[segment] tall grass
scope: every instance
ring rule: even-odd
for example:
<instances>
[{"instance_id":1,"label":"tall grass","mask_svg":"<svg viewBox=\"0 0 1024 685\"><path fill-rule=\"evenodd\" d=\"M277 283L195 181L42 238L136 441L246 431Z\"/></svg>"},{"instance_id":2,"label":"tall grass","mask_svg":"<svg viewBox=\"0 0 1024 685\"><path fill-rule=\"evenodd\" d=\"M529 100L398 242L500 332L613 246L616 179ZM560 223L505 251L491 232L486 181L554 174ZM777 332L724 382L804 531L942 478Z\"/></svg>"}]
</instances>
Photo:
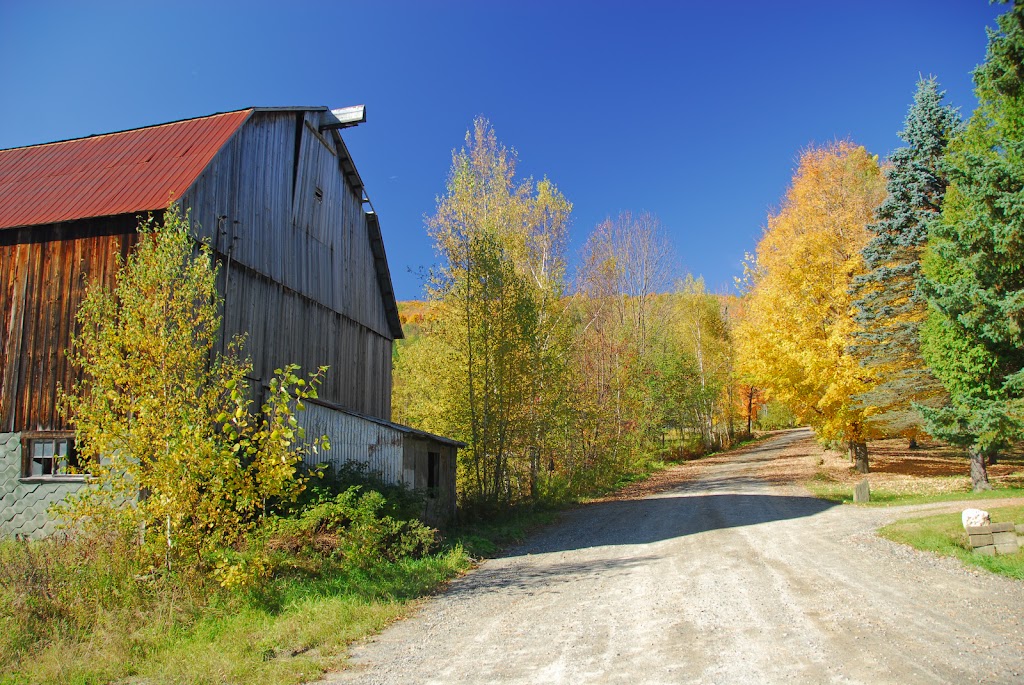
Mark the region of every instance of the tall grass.
<instances>
[{"instance_id":1,"label":"tall grass","mask_svg":"<svg viewBox=\"0 0 1024 685\"><path fill-rule=\"evenodd\" d=\"M226 582L213 565L166 569L141 556L131 535L124 532L27 542L6 540L0 544L0 683L104 683L129 678L148 683L304 682L341 663L347 642L378 630L404 612L409 600L424 595L469 566L469 558L459 545L432 552L434 533L417 522L389 517L387 501L377 492L346 491L333 498L319 500L285 518L269 522L243 549L224 550L235 568L260 569L238 582Z\"/></svg>"}]
</instances>

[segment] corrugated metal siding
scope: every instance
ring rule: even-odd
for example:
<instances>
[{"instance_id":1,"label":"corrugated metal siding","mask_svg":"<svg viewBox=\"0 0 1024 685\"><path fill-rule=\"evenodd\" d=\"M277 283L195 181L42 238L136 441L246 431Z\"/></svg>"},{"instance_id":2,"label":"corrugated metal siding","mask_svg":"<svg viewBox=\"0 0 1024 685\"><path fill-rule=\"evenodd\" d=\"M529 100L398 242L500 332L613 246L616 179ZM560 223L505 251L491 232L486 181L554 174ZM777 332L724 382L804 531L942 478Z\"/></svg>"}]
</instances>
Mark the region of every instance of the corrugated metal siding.
<instances>
[{"instance_id":1,"label":"corrugated metal siding","mask_svg":"<svg viewBox=\"0 0 1024 685\"><path fill-rule=\"evenodd\" d=\"M161 209L179 198L252 112L248 109L140 129L30 147L0 150L0 229L54 223L92 217L108 216Z\"/></svg>"},{"instance_id":2,"label":"corrugated metal siding","mask_svg":"<svg viewBox=\"0 0 1024 685\"><path fill-rule=\"evenodd\" d=\"M385 482L415 487L414 473L406 474L403 465L403 433L399 430L339 411L308 402L305 411L298 413L298 421L310 439L326 434L332 443L329 452L307 456L307 465L328 462L338 465L349 462L366 464L370 472L378 474Z\"/></svg>"}]
</instances>

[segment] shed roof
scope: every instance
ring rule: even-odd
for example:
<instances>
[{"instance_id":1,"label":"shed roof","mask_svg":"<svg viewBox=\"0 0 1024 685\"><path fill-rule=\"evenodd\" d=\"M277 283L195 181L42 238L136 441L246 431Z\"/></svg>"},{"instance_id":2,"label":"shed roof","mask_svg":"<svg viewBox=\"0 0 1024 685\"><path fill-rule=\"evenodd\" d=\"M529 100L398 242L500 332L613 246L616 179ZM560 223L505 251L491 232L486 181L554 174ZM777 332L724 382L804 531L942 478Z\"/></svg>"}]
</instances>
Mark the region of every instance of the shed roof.
<instances>
[{"instance_id":1,"label":"shed roof","mask_svg":"<svg viewBox=\"0 0 1024 685\"><path fill-rule=\"evenodd\" d=\"M380 418L360 413L337 404L318 398L307 400L307 401L334 411L361 419L399 432L405 435L436 442L461 449L467 447L466 443Z\"/></svg>"},{"instance_id":2,"label":"shed roof","mask_svg":"<svg viewBox=\"0 0 1024 685\"><path fill-rule=\"evenodd\" d=\"M182 195L254 110L251 108L126 131L0 151L0 229L46 224L77 219L141 212L163 209Z\"/></svg>"}]
</instances>

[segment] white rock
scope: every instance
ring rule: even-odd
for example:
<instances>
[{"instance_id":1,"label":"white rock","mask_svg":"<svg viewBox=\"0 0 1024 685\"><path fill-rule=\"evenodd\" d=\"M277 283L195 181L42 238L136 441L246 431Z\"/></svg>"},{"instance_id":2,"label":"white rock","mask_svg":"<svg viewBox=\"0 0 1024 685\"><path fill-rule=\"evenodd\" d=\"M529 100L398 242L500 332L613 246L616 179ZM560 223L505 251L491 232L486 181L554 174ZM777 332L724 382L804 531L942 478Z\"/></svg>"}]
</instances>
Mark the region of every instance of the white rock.
<instances>
[{"instance_id":1,"label":"white rock","mask_svg":"<svg viewBox=\"0 0 1024 685\"><path fill-rule=\"evenodd\" d=\"M969 527L979 527L991 524L989 513L983 510L972 508L967 508L962 513L962 522L965 529Z\"/></svg>"}]
</instances>

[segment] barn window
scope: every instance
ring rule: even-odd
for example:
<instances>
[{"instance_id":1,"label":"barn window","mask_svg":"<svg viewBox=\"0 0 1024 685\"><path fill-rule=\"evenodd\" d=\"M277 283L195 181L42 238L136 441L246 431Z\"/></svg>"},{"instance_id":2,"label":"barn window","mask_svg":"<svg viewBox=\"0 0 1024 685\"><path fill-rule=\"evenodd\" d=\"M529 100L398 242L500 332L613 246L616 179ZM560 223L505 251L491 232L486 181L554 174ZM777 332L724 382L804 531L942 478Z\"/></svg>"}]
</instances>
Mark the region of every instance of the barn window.
<instances>
[{"instance_id":1,"label":"barn window","mask_svg":"<svg viewBox=\"0 0 1024 685\"><path fill-rule=\"evenodd\" d=\"M428 452L427 475L427 491L428 497L436 498L438 491L440 478L439 477L440 454L436 452Z\"/></svg>"},{"instance_id":2,"label":"barn window","mask_svg":"<svg viewBox=\"0 0 1024 685\"><path fill-rule=\"evenodd\" d=\"M80 465L73 433L63 432L32 432L23 434L22 446L23 462L23 478L50 478L57 477L80 478L82 474L74 472Z\"/></svg>"}]
</instances>

